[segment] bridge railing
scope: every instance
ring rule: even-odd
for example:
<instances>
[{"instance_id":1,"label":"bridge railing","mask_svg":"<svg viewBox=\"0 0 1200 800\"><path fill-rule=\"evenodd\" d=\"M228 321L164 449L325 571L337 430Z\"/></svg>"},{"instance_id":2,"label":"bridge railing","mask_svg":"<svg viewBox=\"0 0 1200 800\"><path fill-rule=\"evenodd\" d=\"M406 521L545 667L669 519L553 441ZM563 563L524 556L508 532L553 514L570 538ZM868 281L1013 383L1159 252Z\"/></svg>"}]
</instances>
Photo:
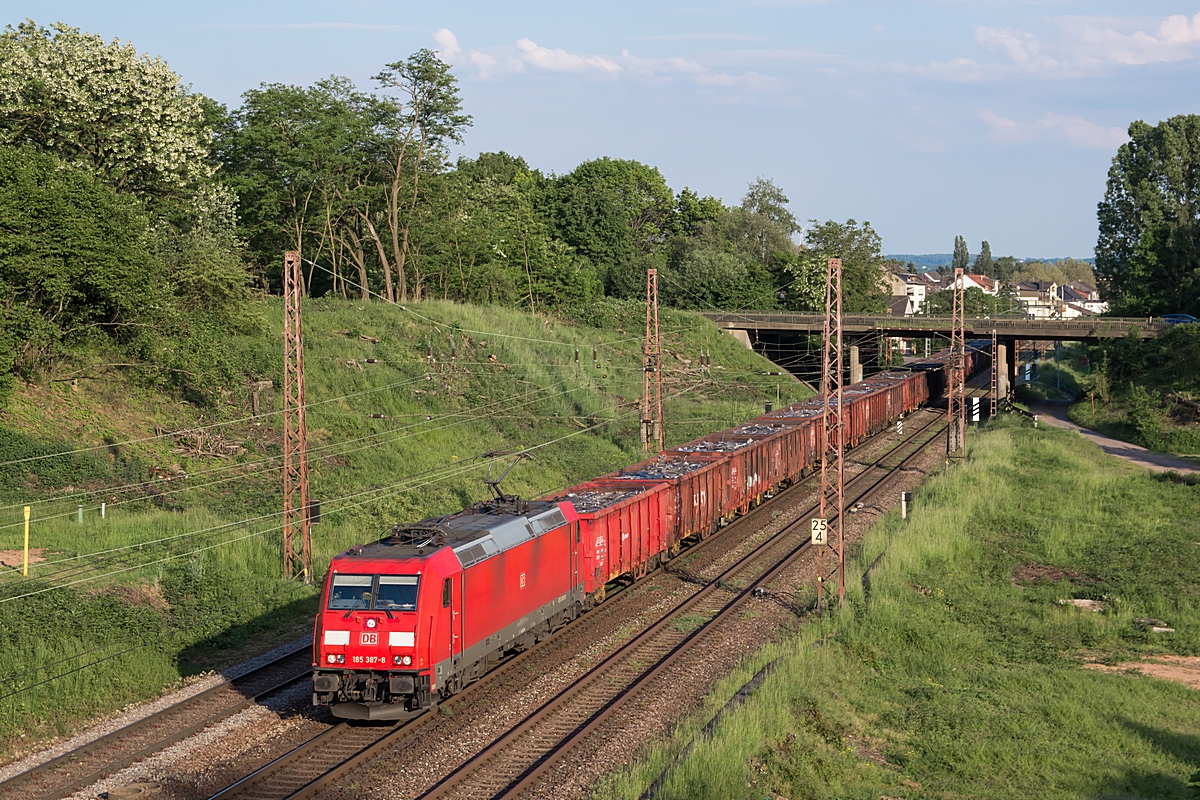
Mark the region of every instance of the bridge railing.
<instances>
[{"instance_id":1,"label":"bridge railing","mask_svg":"<svg viewBox=\"0 0 1200 800\"><path fill-rule=\"evenodd\" d=\"M1154 318L1098 317L1070 319L1008 318L1003 317L967 316L966 327L976 332L995 330L1001 334L1014 335L1021 331L1041 330L1063 334L1062 338L1070 338L1070 334L1086 337L1115 338L1125 336L1135 327L1140 333L1162 333L1170 327L1167 322ZM928 331L945 331L950 329L953 319L949 316L845 315L842 326L849 328L869 328L883 330ZM734 327L769 327L773 325L791 325L808 328L820 328L823 324L823 315L807 314L756 312L708 312L705 317L719 324Z\"/></svg>"}]
</instances>

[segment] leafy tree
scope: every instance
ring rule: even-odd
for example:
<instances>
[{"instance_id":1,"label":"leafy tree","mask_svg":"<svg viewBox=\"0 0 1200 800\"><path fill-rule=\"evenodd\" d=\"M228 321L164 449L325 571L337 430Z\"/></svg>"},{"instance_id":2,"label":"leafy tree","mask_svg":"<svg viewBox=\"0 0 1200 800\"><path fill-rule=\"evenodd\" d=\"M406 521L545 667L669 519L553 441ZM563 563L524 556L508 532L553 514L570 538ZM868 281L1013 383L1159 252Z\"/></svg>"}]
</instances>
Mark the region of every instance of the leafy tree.
<instances>
[{"instance_id":1,"label":"leafy tree","mask_svg":"<svg viewBox=\"0 0 1200 800\"><path fill-rule=\"evenodd\" d=\"M1008 301L1003 298L987 294L977 287L972 286L965 289L963 293L964 313L971 316L996 315L1008 310ZM933 315L951 315L953 308L953 292L949 289L928 294L922 312Z\"/></svg>"},{"instance_id":2,"label":"leafy tree","mask_svg":"<svg viewBox=\"0 0 1200 800\"><path fill-rule=\"evenodd\" d=\"M1081 281L1093 286L1096 282L1092 266L1088 262L1072 259L1064 259L1057 262L1050 262L1032 261L1021 264L1011 276L1012 282L1029 281L1039 281L1054 282L1061 286L1074 281Z\"/></svg>"},{"instance_id":3,"label":"leafy tree","mask_svg":"<svg viewBox=\"0 0 1200 800\"><path fill-rule=\"evenodd\" d=\"M281 251L294 249L313 262L319 261L332 245L337 234L349 248L350 234L336 232L348 215L358 220L359 189L364 182L371 185L363 152L372 130L371 99L356 90L347 78L330 77L307 88L277 84L264 84L243 94L243 105L235 112L219 139L218 153L232 186L240 197L240 228L263 272L279 267ZM374 231L375 218L367 214L366 227ZM363 241L359 238L358 250L361 254Z\"/></svg>"},{"instance_id":4,"label":"leafy tree","mask_svg":"<svg viewBox=\"0 0 1200 800\"><path fill-rule=\"evenodd\" d=\"M989 243L985 239L982 243L980 252L974 262L973 268L974 274L980 274L993 278L994 264Z\"/></svg>"},{"instance_id":5,"label":"leafy tree","mask_svg":"<svg viewBox=\"0 0 1200 800\"><path fill-rule=\"evenodd\" d=\"M1200 315L1200 178L1200 115L1179 115L1153 126L1139 120L1129 126L1130 141L1119 147L1109 171L1105 197L1098 207L1099 237L1096 249L1096 269L1103 297L1109 301L1114 312L1137 315L1183 312Z\"/></svg>"},{"instance_id":6,"label":"leafy tree","mask_svg":"<svg viewBox=\"0 0 1200 800\"><path fill-rule=\"evenodd\" d=\"M954 245L953 256L951 266L951 274L954 269L962 269L965 273L970 265L970 258L968 248L964 237L960 236L956 236Z\"/></svg>"},{"instance_id":7,"label":"leafy tree","mask_svg":"<svg viewBox=\"0 0 1200 800\"><path fill-rule=\"evenodd\" d=\"M463 131L472 124L471 116L463 114L456 78L450 73L450 66L429 49L421 49L404 61L389 64L374 78L381 88L395 90L398 97L377 101L376 108L378 117L373 145L386 179L384 205L391 246L391 258L397 274L397 297L402 302L407 299L405 264L407 259L413 212L418 201L420 180L423 171L430 161L439 168L449 142L461 142ZM382 249L379 255L385 270L389 269Z\"/></svg>"},{"instance_id":8,"label":"leafy tree","mask_svg":"<svg viewBox=\"0 0 1200 800\"><path fill-rule=\"evenodd\" d=\"M851 218L844 224L830 220L820 224L813 219L805 238L808 251L824 263L827 258L836 257L843 259L843 308L846 313L882 313L886 306L884 259L881 248L881 239L868 222L858 223Z\"/></svg>"},{"instance_id":9,"label":"leafy tree","mask_svg":"<svg viewBox=\"0 0 1200 800\"><path fill-rule=\"evenodd\" d=\"M615 270L619 267L628 267L663 241L672 217L674 195L658 169L633 161L605 157L582 163L574 170L558 179L543 201L548 205L554 233L595 265L604 277L607 292L612 293L617 284Z\"/></svg>"},{"instance_id":10,"label":"leafy tree","mask_svg":"<svg viewBox=\"0 0 1200 800\"><path fill-rule=\"evenodd\" d=\"M106 43L99 37L59 23L47 30L29 20L0 34L0 144L30 145L55 154L65 162L89 170L114 188L130 191L149 201L186 193L209 180L215 170L208 157L211 132L205 125L202 99L188 90L162 59L139 55L132 44Z\"/></svg>"},{"instance_id":11,"label":"leafy tree","mask_svg":"<svg viewBox=\"0 0 1200 800\"><path fill-rule=\"evenodd\" d=\"M801 231L794 214L787 208L788 198L771 180L760 177L751 183L739 207L729 210L724 229L737 250L746 257L765 267L776 266L796 253L797 249L791 236Z\"/></svg>"},{"instance_id":12,"label":"leafy tree","mask_svg":"<svg viewBox=\"0 0 1200 800\"><path fill-rule=\"evenodd\" d=\"M993 261L994 277L1003 283L1007 284L1011 280L1013 275L1018 270L1018 263L1014 256L1003 256Z\"/></svg>"},{"instance_id":13,"label":"leafy tree","mask_svg":"<svg viewBox=\"0 0 1200 800\"><path fill-rule=\"evenodd\" d=\"M711 196L701 197L686 186L677 196L673 215L669 224L669 230L673 233L689 237L699 236L706 228L717 225L722 217L725 209L719 200Z\"/></svg>"},{"instance_id":14,"label":"leafy tree","mask_svg":"<svg viewBox=\"0 0 1200 800\"><path fill-rule=\"evenodd\" d=\"M730 310L744 309L767 310L775 307L771 276L764 268L752 262L748 263L735 254L708 247L698 247L691 250L675 269L666 269L661 274L664 279L660 285L664 301L678 308L701 310L723 309Z\"/></svg>"}]
</instances>

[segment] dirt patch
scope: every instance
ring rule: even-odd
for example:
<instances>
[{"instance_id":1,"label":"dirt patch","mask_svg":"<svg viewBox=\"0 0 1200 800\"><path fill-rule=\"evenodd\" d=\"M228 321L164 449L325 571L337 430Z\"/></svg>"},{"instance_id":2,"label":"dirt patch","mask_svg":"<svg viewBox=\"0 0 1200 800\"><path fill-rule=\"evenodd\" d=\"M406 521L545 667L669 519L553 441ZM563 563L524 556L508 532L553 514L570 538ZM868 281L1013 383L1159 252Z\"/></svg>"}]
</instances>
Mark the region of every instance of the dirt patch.
<instances>
[{"instance_id":1,"label":"dirt patch","mask_svg":"<svg viewBox=\"0 0 1200 800\"><path fill-rule=\"evenodd\" d=\"M0 566L20 569L23 565L23 550L0 550ZM46 561L43 548L36 548L29 551L29 563L33 564Z\"/></svg>"},{"instance_id":2,"label":"dirt patch","mask_svg":"<svg viewBox=\"0 0 1200 800\"><path fill-rule=\"evenodd\" d=\"M1078 583L1095 583L1095 579L1074 570L1064 570L1048 565L1044 565L1033 562L1028 563L1014 567L1011 581L1014 585L1031 584L1041 581L1056 582L1066 578Z\"/></svg>"},{"instance_id":3,"label":"dirt patch","mask_svg":"<svg viewBox=\"0 0 1200 800\"><path fill-rule=\"evenodd\" d=\"M1127 662L1111 665L1096 663L1085 664L1084 668L1110 673L1147 675L1179 683L1194 689L1200 690L1200 657L1192 656L1183 656L1161 655L1135 662Z\"/></svg>"},{"instance_id":4,"label":"dirt patch","mask_svg":"<svg viewBox=\"0 0 1200 800\"><path fill-rule=\"evenodd\" d=\"M151 584L125 585L119 584L110 586L88 593L88 596L105 596L114 597L130 605L144 605L164 612L169 610L169 605L158 586Z\"/></svg>"}]
</instances>

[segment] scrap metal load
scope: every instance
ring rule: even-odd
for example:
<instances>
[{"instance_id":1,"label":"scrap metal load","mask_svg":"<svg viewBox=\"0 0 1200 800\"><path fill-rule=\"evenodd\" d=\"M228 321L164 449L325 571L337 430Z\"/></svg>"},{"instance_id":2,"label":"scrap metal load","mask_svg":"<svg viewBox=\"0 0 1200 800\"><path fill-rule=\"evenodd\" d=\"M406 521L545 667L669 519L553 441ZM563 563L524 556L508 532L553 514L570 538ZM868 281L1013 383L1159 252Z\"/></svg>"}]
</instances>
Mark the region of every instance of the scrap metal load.
<instances>
[{"instance_id":1,"label":"scrap metal load","mask_svg":"<svg viewBox=\"0 0 1200 800\"><path fill-rule=\"evenodd\" d=\"M819 466L825 438L820 397L764 415L727 431L712 434L550 497L529 501L502 494L455 514L400 526L382 540L345 551L333 559L324 583L314 636L314 705L329 705L338 717L393 720L420 712L482 676L508 654L524 650L601 602L611 581L637 579L678 554L684 541L702 539ZM849 448L930 400L932 387L944 387L947 356L878 375L844 389L844 445ZM968 375L989 366L990 344L971 343L967 360Z\"/></svg>"}]
</instances>

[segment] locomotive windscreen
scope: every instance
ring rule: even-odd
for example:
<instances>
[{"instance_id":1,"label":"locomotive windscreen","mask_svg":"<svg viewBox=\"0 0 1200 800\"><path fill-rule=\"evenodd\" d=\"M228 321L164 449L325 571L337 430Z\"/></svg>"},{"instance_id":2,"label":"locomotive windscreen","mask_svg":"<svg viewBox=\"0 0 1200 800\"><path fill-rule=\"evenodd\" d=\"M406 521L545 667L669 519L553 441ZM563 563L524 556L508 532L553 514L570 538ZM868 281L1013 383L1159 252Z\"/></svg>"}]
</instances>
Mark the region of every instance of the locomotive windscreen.
<instances>
[{"instance_id":1,"label":"locomotive windscreen","mask_svg":"<svg viewBox=\"0 0 1200 800\"><path fill-rule=\"evenodd\" d=\"M406 575L380 575L375 607L380 610L415 610L417 599L418 577Z\"/></svg>"},{"instance_id":2,"label":"locomotive windscreen","mask_svg":"<svg viewBox=\"0 0 1200 800\"><path fill-rule=\"evenodd\" d=\"M348 610L354 608L367 608L370 603L363 603L363 594L370 596L373 582L373 576L367 575L335 575L332 580L327 607L331 610Z\"/></svg>"}]
</instances>

